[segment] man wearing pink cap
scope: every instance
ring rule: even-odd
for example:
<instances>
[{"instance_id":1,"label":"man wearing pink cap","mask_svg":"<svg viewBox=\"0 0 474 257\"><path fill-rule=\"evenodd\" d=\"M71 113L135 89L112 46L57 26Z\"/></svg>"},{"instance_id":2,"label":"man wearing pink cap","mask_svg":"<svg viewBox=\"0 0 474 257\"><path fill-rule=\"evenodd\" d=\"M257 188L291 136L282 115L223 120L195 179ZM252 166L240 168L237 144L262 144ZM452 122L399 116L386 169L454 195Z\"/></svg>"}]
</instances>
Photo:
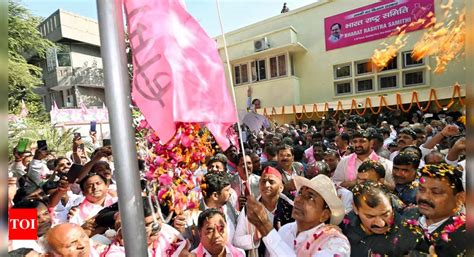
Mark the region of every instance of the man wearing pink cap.
<instances>
[{"instance_id":1,"label":"man wearing pink cap","mask_svg":"<svg viewBox=\"0 0 474 257\"><path fill-rule=\"evenodd\" d=\"M291 217L292 205L292 201L282 193L283 189L282 175L278 170L268 165L263 171L259 183L260 195L257 199L265 208L264 210L269 220L277 231L282 226L295 220ZM266 251L265 245L260 243L262 239L258 235L254 237L252 235L256 235L256 230L248 221L244 208L239 216L236 229L233 240L233 245L234 245L245 250L249 250L256 256L270 256L268 251Z\"/></svg>"}]
</instances>

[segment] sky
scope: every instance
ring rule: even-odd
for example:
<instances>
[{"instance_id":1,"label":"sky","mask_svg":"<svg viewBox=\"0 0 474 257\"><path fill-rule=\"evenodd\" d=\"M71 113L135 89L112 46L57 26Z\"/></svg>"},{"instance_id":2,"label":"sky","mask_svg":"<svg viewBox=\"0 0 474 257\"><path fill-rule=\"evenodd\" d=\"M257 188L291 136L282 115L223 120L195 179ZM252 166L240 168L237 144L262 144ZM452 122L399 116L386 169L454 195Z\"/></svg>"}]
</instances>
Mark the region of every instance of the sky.
<instances>
[{"instance_id":1,"label":"sky","mask_svg":"<svg viewBox=\"0 0 474 257\"><path fill-rule=\"evenodd\" d=\"M220 4L223 27L225 32L233 31L237 29L280 14L283 4L285 0L220 0ZM34 15L46 18L56 10L61 9L97 20L96 0L21 0L21 3L29 9ZM221 33L215 0L185 0L189 12L202 26L209 36L214 37L220 35ZM292 10L318 1L316 0L286 0L287 5Z\"/></svg>"}]
</instances>

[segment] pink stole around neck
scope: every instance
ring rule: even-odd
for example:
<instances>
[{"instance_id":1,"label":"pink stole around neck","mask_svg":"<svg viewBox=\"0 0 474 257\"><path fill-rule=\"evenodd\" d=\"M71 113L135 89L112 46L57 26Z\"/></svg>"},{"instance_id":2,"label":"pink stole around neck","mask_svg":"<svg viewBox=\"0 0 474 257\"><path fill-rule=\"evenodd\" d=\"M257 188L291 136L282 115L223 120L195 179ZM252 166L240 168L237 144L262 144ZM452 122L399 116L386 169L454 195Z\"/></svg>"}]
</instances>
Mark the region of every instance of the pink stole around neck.
<instances>
[{"instance_id":1,"label":"pink stole around neck","mask_svg":"<svg viewBox=\"0 0 474 257\"><path fill-rule=\"evenodd\" d=\"M348 171L347 177L348 175L348 181L355 181L357 172L356 165L357 154L354 153L349 156L347 171ZM372 151L368 158L374 161L379 161L379 156L374 152L376 151Z\"/></svg>"},{"instance_id":2,"label":"pink stole around neck","mask_svg":"<svg viewBox=\"0 0 474 257\"><path fill-rule=\"evenodd\" d=\"M226 251L229 250L233 257L244 257L244 255L233 246L231 244L227 243L226 247ZM200 243L197 249L196 253L197 257L206 257L208 256L205 256L204 249L202 243ZM211 257L210 255L209 257Z\"/></svg>"},{"instance_id":3,"label":"pink stole around neck","mask_svg":"<svg viewBox=\"0 0 474 257\"><path fill-rule=\"evenodd\" d=\"M332 238L346 238L338 229L331 225L326 225L323 229L318 232L308 236L308 239L304 241L295 249L298 256L311 256L315 253L323 249L325 244Z\"/></svg>"}]
</instances>

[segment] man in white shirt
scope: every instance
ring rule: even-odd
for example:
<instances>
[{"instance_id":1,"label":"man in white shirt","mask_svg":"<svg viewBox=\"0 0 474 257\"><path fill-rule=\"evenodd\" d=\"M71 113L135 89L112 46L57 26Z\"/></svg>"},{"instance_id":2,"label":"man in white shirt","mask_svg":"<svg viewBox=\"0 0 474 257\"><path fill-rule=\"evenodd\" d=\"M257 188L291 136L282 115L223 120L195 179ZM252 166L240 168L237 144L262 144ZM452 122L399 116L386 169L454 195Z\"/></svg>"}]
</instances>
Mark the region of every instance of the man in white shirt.
<instances>
[{"instance_id":1,"label":"man in white shirt","mask_svg":"<svg viewBox=\"0 0 474 257\"><path fill-rule=\"evenodd\" d=\"M230 184L229 175L220 172L218 173L207 173L203 178L201 182L201 188L203 197L200 201L199 210L193 210L187 211L181 215L178 215L175 219L173 226L182 233L183 237L191 242L191 249L194 249L199 243L199 239L196 233L196 226L198 222L198 217L201 212L212 207L218 209L224 213L226 219L227 231L230 244L233 237L238 215L235 209L229 202L231 191L231 186Z\"/></svg>"},{"instance_id":2,"label":"man in white shirt","mask_svg":"<svg viewBox=\"0 0 474 257\"><path fill-rule=\"evenodd\" d=\"M260 195L259 188L259 184L260 176L253 174L253 164L250 155L243 156L242 154L239 154L236 170L238 170L236 174L232 176L231 181L231 185L232 189L236 192L237 196L239 197L245 194L245 187L248 187L251 191L252 195L256 196ZM239 202L233 207L238 211L240 211L242 207ZM244 161L247 167L248 175L245 170Z\"/></svg>"},{"instance_id":3,"label":"man in white shirt","mask_svg":"<svg viewBox=\"0 0 474 257\"><path fill-rule=\"evenodd\" d=\"M386 171L385 178L385 182L390 185L394 185L392 174L392 162L388 160L377 155L371 148L370 140L369 139L370 135L367 131L359 130L353 134L352 142L355 152L343 158L339 162L332 178L335 183L340 186L347 188L354 186L356 182L357 174L358 167L365 161L370 160L376 161L383 165Z\"/></svg>"},{"instance_id":4,"label":"man in white shirt","mask_svg":"<svg viewBox=\"0 0 474 257\"><path fill-rule=\"evenodd\" d=\"M263 237L263 241L271 256L338 256L342 257L346 256L350 256L350 245L348 239L335 227L324 223L328 221L333 225L338 225L342 220L344 216L344 207L342 201L338 198L334 184L326 175L319 175L310 180L299 176L294 178L298 194L295 199L292 215L296 222L289 223L284 226L277 232L269 220L263 205L257 202L253 197L249 196L246 209L249 220Z\"/></svg>"},{"instance_id":5,"label":"man in white shirt","mask_svg":"<svg viewBox=\"0 0 474 257\"><path fill-rule=\"evenodd\" d=\"M269 166L264 169L259 183L261 195L256 199L263 204L269 219L275 229L279 230L281 226L294 221L291 217L292 205L294 203L282 194L283 188L282 177L279 171L274 168ZM233 239L233 245L242 249L251 251L256 254L258 252L259 256L270 256L270 254L260 242L261 241L259 237L254 237L255 228L249 223L244 208L239 215L235 233Z\"/></svg>"}]
</instances>

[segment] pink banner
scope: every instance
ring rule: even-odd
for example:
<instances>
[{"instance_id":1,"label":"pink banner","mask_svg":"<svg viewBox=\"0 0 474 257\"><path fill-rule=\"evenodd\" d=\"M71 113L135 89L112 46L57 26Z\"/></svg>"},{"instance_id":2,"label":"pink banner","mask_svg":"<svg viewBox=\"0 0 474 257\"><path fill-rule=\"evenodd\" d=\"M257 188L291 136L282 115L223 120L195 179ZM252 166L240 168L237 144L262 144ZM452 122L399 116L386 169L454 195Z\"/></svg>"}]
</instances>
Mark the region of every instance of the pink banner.
<instances>
[{"instance_id":1,"label":"pink banner","mask_svg":"<svg viewBox=\"0 0 474 257\"><path fill-rule=\"evenodd\" d=\"M66 123L87 123L91 121L104 122L108 122L108 111L106 107L100 108L94 107L87 109L84 105L79 109L60 109L54 104L50 112L51 124Z\"/></svg>"},{"instance_id":2,"label":"pink banner","mask_svg":"<svg viewBox=\"0 0 474 257\"><path fill-rule=\"evenodd\" d=\"M425 28L425 26L430 24L430 20L434 15L434 0L387 0L349 11L333 16L325 18L325 33L326 51L384 38L395 32L398 27L406 26L413 22L418 22L406 28L407 32L413 31Z\"/></svg>"}]
</instances>

